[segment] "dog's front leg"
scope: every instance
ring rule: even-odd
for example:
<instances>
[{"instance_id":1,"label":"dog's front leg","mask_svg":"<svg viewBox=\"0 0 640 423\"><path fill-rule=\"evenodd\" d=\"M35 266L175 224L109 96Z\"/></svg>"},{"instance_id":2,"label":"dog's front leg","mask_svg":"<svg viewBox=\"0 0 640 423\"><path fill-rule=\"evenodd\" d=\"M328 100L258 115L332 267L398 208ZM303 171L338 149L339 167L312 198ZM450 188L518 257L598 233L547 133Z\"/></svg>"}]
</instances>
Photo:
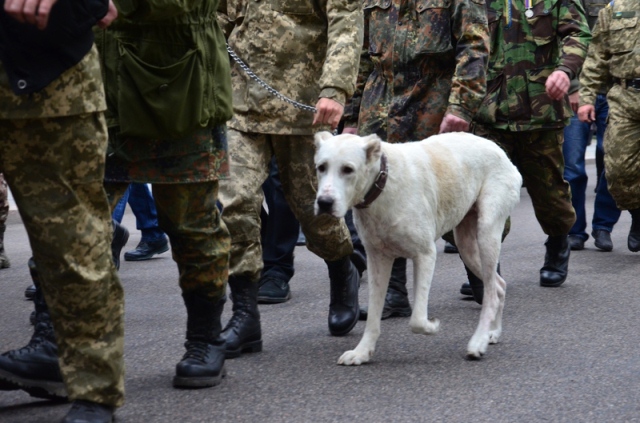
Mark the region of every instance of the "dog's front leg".
<instances>
[{"instance_id":1,"label":"dog's front leg","mask_svg":"<svg viewBox=\"0 0 640 423\"><path fill-rule=\"evenodd\" d=\"M427 253L418 255L413 259L414 265L414 307L409 324L413 333L424 334L435 334L439 329L439 320L435 318L431 319L428 318L428 302L430 289L435 267L436 258L435 241L430 247Z\"/></svg>"},{"instance_id":2,"label":"dog's front leg","mask_svg":"<svg viewBox=\"0 0 640 423\"><path fill-rule=\"evenodd\" d=\"M373 252L367 251L367 267L369 274L369 293L368 314L364 333L362 338L356 348L345 352L338 360L338 364L345 365L359 365L370 361L374 353L377 340L380 334L380 325L383 307L392 267L393 259L389 257L377 255Z\"/></svg>"}]
</instances>

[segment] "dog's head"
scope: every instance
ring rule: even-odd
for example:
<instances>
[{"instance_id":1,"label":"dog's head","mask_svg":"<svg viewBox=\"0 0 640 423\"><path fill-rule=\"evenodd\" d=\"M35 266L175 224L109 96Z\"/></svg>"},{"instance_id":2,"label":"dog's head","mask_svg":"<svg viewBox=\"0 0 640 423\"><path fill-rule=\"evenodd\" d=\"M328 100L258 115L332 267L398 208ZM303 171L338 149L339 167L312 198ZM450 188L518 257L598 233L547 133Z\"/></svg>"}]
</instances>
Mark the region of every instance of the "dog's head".
<instances>
[{"instance_id":1,"label":"dog's head","mask_svg":"<svg viewBox=\"0 0 640 423\"><path fill-rule=\"evenodd\" d=\"M318 189L314 209L316 215L326 213L339 218L344 216L349 209L362 200L367 191L373 183L379 170L379 162L382 152L381 139L374 134L365 137L349 134L334 136L324 130L315 135L315 143L316 147L315 162L318 180Z\"/></svg>"}]
</instances>

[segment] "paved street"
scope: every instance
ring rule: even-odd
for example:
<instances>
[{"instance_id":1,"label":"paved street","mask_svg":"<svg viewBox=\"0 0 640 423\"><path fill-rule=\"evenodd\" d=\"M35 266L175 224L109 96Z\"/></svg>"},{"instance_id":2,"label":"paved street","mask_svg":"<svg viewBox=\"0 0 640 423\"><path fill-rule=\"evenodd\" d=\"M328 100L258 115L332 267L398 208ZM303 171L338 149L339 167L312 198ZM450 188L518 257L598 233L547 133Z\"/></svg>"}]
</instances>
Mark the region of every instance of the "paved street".
<instances>
[{"instance_id":1,"label":"paved street","mask_svg":"<svg viewBox=\"0 0 640 423\"><path fill-rule=\"evenodd\" d=\"M330 337L326 326L329 296L326 266L302 246L296 250L296 274L291 282L293 300L280 305L261 305L264 351L227 361L227 377L219 387L200 390L176 390L170 387L175 365L182 356L186 317L177 284L177 271L169 252L147 262L123 262L120 274L126 293L126 405L117 412L118 423L157 422L587 422L640 422L640 354L637 349L640 337L639 311L640 253L630 253L625 246L631 216L624 212L612 235L615 250L607 254L596 249L591 238L585 250L571 253L569 280L560 288L541 288L537 282L543 259L545 237L535 219L529 197L523 188L521 202L512 216L512 230L503 247L501 268L508 285L501 343L491 346L482 361L465 361L466 345L477 324L480 306L463 298L458 291L466 276L459 257L443 253L443 241L439 242L438 262L430 299L430 315L441 320L441 331L432 337L411 334L407 319L393 319L382 322L382 332L373 362L359 367L336 366L339 355L356 345L365 327L361 321L347 337ZM0 350L22 347L32 334L28 319L33 304L24 300L23 291L30 283L26 262L31 254L24 229L15 210L10 216L5 243L13 267L0 271ZM0 422L57 422L70 406L35 399L19 391L0 393ZM125 250L134 248L140 238L129 210L124 221L132 235ZM595 165L589 163L588 218L592 218ZM365 276L360 291L361 304L367 301L367 281ZM226 303L224 322L230 317L231 302Z\"/></svg>"}]
</instances>

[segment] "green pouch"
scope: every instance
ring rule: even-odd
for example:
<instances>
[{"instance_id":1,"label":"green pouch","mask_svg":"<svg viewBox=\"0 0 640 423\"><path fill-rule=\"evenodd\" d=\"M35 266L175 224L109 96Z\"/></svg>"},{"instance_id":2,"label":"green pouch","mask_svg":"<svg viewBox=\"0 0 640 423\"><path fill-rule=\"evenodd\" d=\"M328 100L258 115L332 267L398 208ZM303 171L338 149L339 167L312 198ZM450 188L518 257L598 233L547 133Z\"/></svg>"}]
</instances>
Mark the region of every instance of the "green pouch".
<instances>
[{"instance_id":1,"label":"green pouch","mask_svg":"<svg viewBox=\"0 0 640 423\"><path fill-rule=\"evenodd\" d=\"M121 135L126 136L165 139L181 138L190 134L195 130L202 128L201 121L207 122L203 108L205 93L202 59L198 50L190 49L178 60L168 65L153 65L143 60L135 54L133 46L122 42L119 44L120 62L118 97L118 113Z\"/></svg>"}]
</instances>

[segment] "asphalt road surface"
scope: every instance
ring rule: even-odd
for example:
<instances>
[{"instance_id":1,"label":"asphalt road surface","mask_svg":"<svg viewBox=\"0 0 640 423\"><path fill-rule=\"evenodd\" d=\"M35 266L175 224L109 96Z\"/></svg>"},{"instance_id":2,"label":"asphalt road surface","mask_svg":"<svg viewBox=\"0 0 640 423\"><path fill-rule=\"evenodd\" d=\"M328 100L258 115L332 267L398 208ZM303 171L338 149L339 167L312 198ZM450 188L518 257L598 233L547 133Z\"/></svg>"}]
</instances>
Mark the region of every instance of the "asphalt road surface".
<instances>
[{"instance_id":1,"label":"asphalt road surface","mask_svg":"<svg viewBox=\"0 0 640 423\"><path fill-rule=\"evenodd\" d=\"M534 217L529 196L523 188L521 202L512 216L512 230L503 247L501 268L508 285L502 337L479 362L465 360L466 345L477 324L480 306L458 294L466 275L458 256L443 253L441 240L430 300L430 316L441 319L440 333L430 336L411 334L407 318L385 320L373 362L359 367L337 366L338 356L356 345L365 328L362 321L346 337L331 337L327 328L329 288L325 263L302 247L296 249L296 273L291 282L293 299L281 305L261 305L264 351L227 361L227 377L219 387L199 390L175 390L171 385L175 365L182 357L186 318L177 283L177 271L169 252L145 262L122 262L120 274L126 293L126 405L117 411L118 423L160 422L640 422L640 328L639 319L640 253L630 253L625 246L631 217L624 211L612 235L614 250L608 253L597 250L590 238L585 250L571 253L569 279L559 288L541 288L538 282L546 238ZM33 304L24 300L23 291L30 283L26 264L30 254L27 236L15 210L10 217L5 243L13 267L0 271L0 350L19 348L28 342L32 329L27 320ZM0 422L57 422L70 406L35 399L20 391L0 392ZM124 251L134 248L140 238L130 211L124 219L132 235ZM592 217L595 166L589 164L590 185L587 193L588 217ZM361 304L367 301L366 275L360 289ZM228 320L232 304L228 302L222 319Z\"/></svg>"}]
</instances>

